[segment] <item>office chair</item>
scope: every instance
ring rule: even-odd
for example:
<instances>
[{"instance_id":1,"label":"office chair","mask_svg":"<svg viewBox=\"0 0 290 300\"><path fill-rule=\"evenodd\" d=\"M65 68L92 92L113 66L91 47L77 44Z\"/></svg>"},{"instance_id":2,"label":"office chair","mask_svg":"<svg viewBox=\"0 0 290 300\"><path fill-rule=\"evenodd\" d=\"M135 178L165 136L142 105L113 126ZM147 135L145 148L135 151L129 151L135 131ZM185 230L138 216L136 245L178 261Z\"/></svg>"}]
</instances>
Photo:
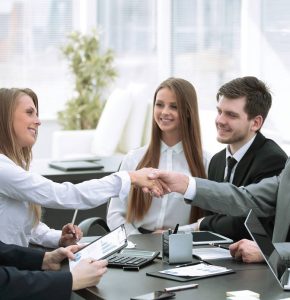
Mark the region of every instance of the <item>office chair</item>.
<instances>
[{"instance_id":1,"label":"office chair","mask_svg":"<svg viewBox=\"0 0 290 300\"><path fill-rule=\"evenodd\" d=\"M103 218L99 217L93 217L84 220L78 224L78 228L79 226L83 233L83 236L89 236L89 233L92 229L92 227L97 226L102 229L102 233L106 233L110 232L110 230L106 222Z\"/></svg>"}]
</instances>

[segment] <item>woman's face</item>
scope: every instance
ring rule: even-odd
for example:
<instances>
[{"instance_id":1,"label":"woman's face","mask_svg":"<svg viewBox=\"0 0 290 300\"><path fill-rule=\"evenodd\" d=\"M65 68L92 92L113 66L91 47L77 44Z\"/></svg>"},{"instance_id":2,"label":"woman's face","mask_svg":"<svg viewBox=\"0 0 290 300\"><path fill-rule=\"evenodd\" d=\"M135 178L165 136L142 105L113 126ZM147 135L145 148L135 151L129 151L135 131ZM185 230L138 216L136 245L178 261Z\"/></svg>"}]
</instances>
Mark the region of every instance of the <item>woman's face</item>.
<instances>
[{"instance_id":1,"label":"woman's face","mask_svg":"<svg viewBox=\"0 0 290 300\"><path fill-rule=\"evenodd\" d=\"M37 115L37 111L32 98L25 94L18 97L16 108L13 115L13 127L16 137L16 143L22 148L31 146L35 143L37 136L38 126L41 124Z\"/></svg>"},{"instance_id":2,"label":"woman's face","mask_svg":"<svg viewBox=\"0 0 290 300\"><path fill-rule=\"evenodd\" d=\"M163 134L179 134L180 122L178 113L176 97L175 93L168 88L163 88L158 91L154 107L154 120L158 125Z\"/></svg>"}]
</instances>

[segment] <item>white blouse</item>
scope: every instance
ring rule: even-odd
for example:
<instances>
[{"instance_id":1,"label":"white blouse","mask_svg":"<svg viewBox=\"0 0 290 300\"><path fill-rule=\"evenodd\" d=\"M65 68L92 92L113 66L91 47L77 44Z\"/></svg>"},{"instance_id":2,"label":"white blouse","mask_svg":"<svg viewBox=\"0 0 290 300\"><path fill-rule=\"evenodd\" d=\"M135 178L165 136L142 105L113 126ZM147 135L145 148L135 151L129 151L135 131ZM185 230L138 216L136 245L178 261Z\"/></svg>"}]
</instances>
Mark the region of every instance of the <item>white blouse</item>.
<instances>
[{"instance_id":1,"label":"white blouse","mask_svg":"<svg viewBox=\"0 0 290 300\"><path fill-rule=\"evenodd\" d=\"M18 166L11 160L0 153L0 240L8 244L15 244L23 246L28 246L29 241L48 247L54 247L58 246L60 235L60 231L52 230L42 223L33 228L33 217L29 209L29 203L32 202L48 208L87 209L99 206L112 197L119 196L121 199L127 196L130 189L131 180L127 172L119 172L105 177L101 179L95 179L77 184L67 182L60 184L47 179L38 174L27 171Z\"/></svg>"},{"instance_id":2,"label":"white blouse","mask_svg":"<svg viewBox=\"0 0 290 300\"><path fill-rule=\"evenodd\" d=\"M107 219L108 226L113 229L123 224L125 224L127 235L139 233L138 228L141 227L153 231L159 229L163 229L174 228L176 224L184 225L189 223L191 207L183 201L183 195L176 193L171 193L159 198L153 197L151 206L149 210L142 220L131 223L126 223L126 215L128 203L128 198L121 200L117 198L113 198L110 202L108 210ZM161 152L159 165L159 169L171 171L172 170L190 175L190 173L181 142L178 143L172 147L167 146L163 141L161 144ZM146 152L148 145L129 152L124 159L121 166L120 170L135 170L138 164Z\"/></svg>"}]
</instances>

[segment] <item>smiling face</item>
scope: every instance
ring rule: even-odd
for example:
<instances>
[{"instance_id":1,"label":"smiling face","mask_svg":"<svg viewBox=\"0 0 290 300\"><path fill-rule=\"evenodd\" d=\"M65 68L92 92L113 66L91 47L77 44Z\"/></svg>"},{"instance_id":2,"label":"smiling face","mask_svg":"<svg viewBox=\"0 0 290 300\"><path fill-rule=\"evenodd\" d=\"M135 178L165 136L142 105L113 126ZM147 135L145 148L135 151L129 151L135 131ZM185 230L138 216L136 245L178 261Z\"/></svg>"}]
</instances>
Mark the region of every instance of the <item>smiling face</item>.
<instances>
[{"instance_id":1,"label":"smiling face","mask_svg":"<svg viewBox=\"0 0 290 300\"><path fill-rule=\"evenodd\" d=\"M260 128L262 124L262 116L257 116L252 119L248 119L248 116L244 109L246 102L246 98L242 97L234 99L229 99L223 96L218 100L217 110L218 114L216 118L217 138L218 141L225 144L229 144L232 154L233 154L240 148L250 140Z\"/></svg>"},{"instance_id":2,"label":"smiling face","mask_svg":"<svg viewBox=\"0 0 290 300\"><path fill-rule=\"evenodd\" d=\"M31 97L25 94L21 94L18 99L15 110L13 114L13 128L16 138L16 142L21 148L26 147L31 147L35 143L37 136L38 127L40 123L35 105Z\"/></svg>"},{"instance_id":3,"label":"smiling face","mask_svg":"<svg viewBox=\"0 0 290 300\"><path fill-rule=\"evenodd\" d=\"M162 133L162 140L170 146L175 144L180 141L180 123L177 105L176 96L174 92L166 87L159 90L156 95L156 100L154 106L154 119L160 129Z\"/></svg>"}]
</instances>

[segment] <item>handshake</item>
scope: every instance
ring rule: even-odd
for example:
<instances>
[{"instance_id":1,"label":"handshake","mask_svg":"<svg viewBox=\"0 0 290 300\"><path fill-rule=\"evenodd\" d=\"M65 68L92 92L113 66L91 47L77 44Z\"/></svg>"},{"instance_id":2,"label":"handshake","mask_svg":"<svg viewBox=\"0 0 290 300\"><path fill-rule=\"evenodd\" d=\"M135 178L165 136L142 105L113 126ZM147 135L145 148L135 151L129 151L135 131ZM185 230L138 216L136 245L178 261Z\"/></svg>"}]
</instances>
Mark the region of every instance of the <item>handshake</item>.
<instances>
[{"instance_id":1,"label":"handshake","mask_svg":"<svg viewBox=\"0 0 290 300\"><path fill-rule=\"evenodd\" d=\"M141 188L144 193L150 193L152 196L159 197L171 192L177 192L183 194L186 192L188 186L189 180L188 176L177 172L165 171L152 168L144 168L142 169L128 172L131 180L131 185Z\"/></svg>"}]
</instances>

